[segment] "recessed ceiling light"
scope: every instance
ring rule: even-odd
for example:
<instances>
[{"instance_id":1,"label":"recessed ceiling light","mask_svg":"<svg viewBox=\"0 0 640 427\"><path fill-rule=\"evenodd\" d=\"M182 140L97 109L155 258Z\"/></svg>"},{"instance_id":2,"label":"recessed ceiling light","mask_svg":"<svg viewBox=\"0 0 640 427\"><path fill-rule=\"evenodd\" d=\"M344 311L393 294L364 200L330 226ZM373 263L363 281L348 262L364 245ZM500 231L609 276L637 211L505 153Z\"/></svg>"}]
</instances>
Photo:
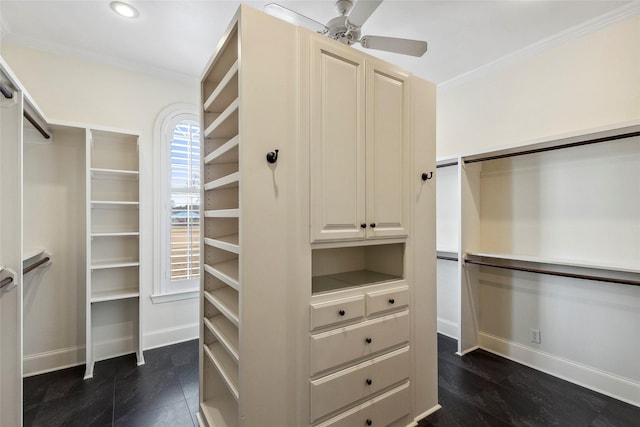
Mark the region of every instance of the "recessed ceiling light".
<instances>
[{"instance_id":1,"label":"recessed ceiling light","mask_svg":"<svg viewBox=\"0 0 640 427\"><path fill-rule=\"evenodd\" d=\"M139 16L139 11L129 4L119 1L114 1L110 3L111 9L116 13L121 16L128 18L134 18Z\"/></svg>"}]
</instances>

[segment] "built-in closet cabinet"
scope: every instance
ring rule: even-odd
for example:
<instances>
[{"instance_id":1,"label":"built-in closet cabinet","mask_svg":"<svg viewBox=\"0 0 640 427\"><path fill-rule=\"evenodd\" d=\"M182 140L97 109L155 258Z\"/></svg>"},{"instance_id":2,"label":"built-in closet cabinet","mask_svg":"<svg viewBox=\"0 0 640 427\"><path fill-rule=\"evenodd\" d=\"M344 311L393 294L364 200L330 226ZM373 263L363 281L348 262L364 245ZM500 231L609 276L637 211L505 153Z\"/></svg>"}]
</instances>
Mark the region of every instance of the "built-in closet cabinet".
<instances>
[{"instance_id":1,"label":"built-in closet cabinet","mask_svg":"<svg viewBox=\"0 0 640 427\"><path fill-rule=\"evenodd\" d=\"M86 129L87 144L86 153L87 175L87 223L86 328L86 369L85 378L92 378L95 361L124 354L136 352L138 364L144 363L141 338L140 279L139 156L138 135L94 129Z\"/></svg>"},{"instance_id":2,"label":"built-in closet cabinet","mask_svg":"<svg viewBox=\"0 0 640 427\"><path fill-rule=\"evenodd\" d=\"M310 109L311 155L311 187L313 206L311 213L311 242L385 237L405 237L407 233L407 191L408 185L407 168L409 149L408 143L410 82L408 74L390 64L369 57L356 50L324 38L314 38L311 42L311 105Z\"/></svg>"},{"instance_id":3,"label":"built-in closet cabinet","mask_svg":"<svg viewBox=\"0 0 640 427\"><path fill-rule=\"evenodd\" d=\"M435 168L435 87L370 56L242 5L201 77L203 146L201 214L203 221L201 284L200 379L200 423L209 426L299 426L410 425L437 407L437 376L435 316L435 186L420 175ZM339 230L325 241L310 242L321 228Z\"/></svg>"}]
</instances>

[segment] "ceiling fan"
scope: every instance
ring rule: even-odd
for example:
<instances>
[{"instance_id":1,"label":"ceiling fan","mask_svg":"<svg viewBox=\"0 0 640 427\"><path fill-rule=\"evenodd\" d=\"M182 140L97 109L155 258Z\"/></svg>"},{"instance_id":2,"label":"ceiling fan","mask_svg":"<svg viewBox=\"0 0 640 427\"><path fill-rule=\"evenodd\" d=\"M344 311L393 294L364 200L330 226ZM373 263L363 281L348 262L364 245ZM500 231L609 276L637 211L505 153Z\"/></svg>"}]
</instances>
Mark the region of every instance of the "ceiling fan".
<instances>
[{"instance_id":1,"label":"ceiling fan","mask_svg":"<svg viewBox=\"0 0 640 427\"><path fill-rule=\"evenodd\" d=\"M366 48L410 55L420 57L427 51L427 42L418 40L369 35L361 36L361 27L380 4L383 0L336 0L335 5L339 15L328 21L326 25L305 16L275 3L266 4L265 10L270 14L297 25L303 26L348 45L359 43Z\"/></svg>"}]
</instances>

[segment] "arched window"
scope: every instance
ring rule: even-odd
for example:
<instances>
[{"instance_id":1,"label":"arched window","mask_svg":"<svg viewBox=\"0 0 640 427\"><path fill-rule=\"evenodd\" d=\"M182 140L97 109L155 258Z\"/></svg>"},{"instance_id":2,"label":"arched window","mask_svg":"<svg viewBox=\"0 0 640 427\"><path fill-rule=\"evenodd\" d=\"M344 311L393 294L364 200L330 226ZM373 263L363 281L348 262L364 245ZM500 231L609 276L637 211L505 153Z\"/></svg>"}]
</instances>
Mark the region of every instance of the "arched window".
<instances>
[{"instance_id":1,"label":"arched window","mask_svg":"<svg viewBox=\"0 0 640 427\"><path fill-rule=\"evenodd\" d=\"M200 260L200 129L195 107L177 104L163 110L156 121L154 144L156 175L156 192L155 230L156 242L154 252L155 258L154 291L152 297L154 302L197 297L199 286Z\"/></svg>"}]
</instances>

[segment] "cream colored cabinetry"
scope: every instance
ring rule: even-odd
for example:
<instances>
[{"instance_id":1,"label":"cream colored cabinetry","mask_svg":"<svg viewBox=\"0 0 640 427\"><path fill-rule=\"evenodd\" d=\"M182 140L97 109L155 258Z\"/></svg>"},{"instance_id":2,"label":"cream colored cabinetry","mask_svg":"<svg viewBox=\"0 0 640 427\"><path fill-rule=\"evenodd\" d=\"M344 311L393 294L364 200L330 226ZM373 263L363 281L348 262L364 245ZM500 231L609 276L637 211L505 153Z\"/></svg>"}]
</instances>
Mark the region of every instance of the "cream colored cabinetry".
<instances>
[{"instance_id":1,"label":"cream colored cabinetry","mask_svg":"<svg viewBox=\"0 0 640 427\"><path fill-rule=\"evenodd\" d=\"M87 244L86 341L86 369L85 378L92 378L95 361L124 354L136 352L138 364L144 363L142 350L139 270L140 266L139 187L139 158L138 136L126 133L87 129Z\"/></svg>"},{"instance_id":2,"label":"cream colored cabinetry","mask_svg":"<svg viewBox=\"0 0 640 427\"><path fill-rule=\"evenodd\" d=\"M310 105L311 157L311 241L357 240L382 237L407 237L407 164L409 160L409 107L410 85L409 76L391 65L364 55L358 51L317 36L311 40L311 101Z\"/></svg>"}]
</instances>

